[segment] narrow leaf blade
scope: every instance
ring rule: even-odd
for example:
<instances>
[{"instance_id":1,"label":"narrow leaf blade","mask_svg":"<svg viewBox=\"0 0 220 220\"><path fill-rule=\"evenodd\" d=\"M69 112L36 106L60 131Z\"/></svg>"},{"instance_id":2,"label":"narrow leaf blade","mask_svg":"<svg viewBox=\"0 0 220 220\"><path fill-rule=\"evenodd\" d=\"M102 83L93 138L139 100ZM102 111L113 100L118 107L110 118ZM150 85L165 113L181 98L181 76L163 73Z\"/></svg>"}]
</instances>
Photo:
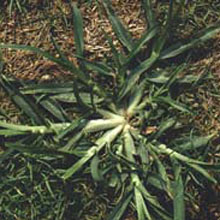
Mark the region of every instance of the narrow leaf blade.
<instances>
[{"instance_id":1,"label":"narrow leaf blade","mask_svg":"<svg viewBox=\"0 0 220 220\"><path fill-rule=\"evenodd\" d=\"M130 34L127 30L123 25L122 23L118 18L114 12L112 8L111 4L109 0L103 0L103 4L106 10L110 21L112 25L114 31L123 45L130 51L131 51L133 47L132 38Z\"/></svg>"},{"instance_id":2,"label":"narrow leaf blade","mask_svg":"<svg viewBox=\"0 0 220 220\"><path fill-rule=\"evenodd\" d=\"M26 115L32 119L34 123L39 124L44 124L44 119L39 113L40 110L39 109L35 103L33 102L27 97L20 93L18 89L9 82L5 76L2 76L0 79L0 84L5 90L9 95L14 102Z\"/></svg>"},{"instance_id":3,"label":"narrow leaf blade","mask_svg":"<svg viewBox=\"0 0 220 220\"><path fill-rule=\"evenodd\" d=\"M74 3L72 7L73 11L73 17L74 31L74 35L76 50L76 54L80 56L83 56L84 47L83 32L83 20L80 11L77 7L75 3Z\"/></svg>"},{"instance_id":4,"label":"narrow leaf blade","mask_svg":"<svg viewBox=\"0 0 220 220\"><path fill-rule=\"evenodd\" d=\"M143 0L142 3L142 5L145 11L145 14L149 27L153 27L156 23L156 21L153 10L152 5L152 1L150 0Z\"/></svg>"},{"instance_id":5,"label":"narrow leaf blade","mask_svg":"<svg viewBox=\"0 0 220 220\"><path fill-rule=\"evenodd\" d=\"M204 42L208 40L217 34L220 30L220 24L217 25L212 27L207 28L204 30L194 38L189 41L185 43L179 43L175 44L168 48L163 51L162 52L160 58L161 59L166 59L174 57L196 46L200 43Z\"/></svg>"},{"instance_id":6,"label":"narrow leaf blade","mask_svg":"<svg viewBox=\"0 0 220 220\"><path fill-rule=\"evenodd\" d=\"M181 173L181 167L179 163L173 159L174 176L175 176L174 186L173 190L174 194L174 198L173 202L174 206L174 220L185 220L185 211L184 194L184 187L182 178Z\"/></svg>"},{"instance_id":7,"label":"narrow leaf blade","mask_svg":"<svg viewBox=\"0 0 220 220\"><path fill-rule=\"evenodd\" d=\"M108 217L107 220L121 220L121 218L125 212L132 198L132 193L130 192L126 194L120 201L116 206Z\"/></svg>"}]
</instances>

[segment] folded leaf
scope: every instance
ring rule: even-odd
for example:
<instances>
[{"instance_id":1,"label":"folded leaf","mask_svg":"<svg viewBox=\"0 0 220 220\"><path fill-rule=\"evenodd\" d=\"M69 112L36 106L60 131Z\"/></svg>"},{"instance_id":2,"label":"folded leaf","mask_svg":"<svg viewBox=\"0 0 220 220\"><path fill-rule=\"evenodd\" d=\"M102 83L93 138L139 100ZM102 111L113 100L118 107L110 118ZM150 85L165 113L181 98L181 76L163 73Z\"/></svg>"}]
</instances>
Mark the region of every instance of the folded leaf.
<instances>
[{"instance_id":1,"label":"folded leaf","mask_svg":"<svg viewBox=\"0 0 220 220\"><path fill-rule=\"evenodd\" d=\"M99 165L100 161L98 155L96 154L92 159L90 167L91 167L91 172L92 176L95 181L100 181L104 180L101 170L99 169Z\"/></svg>"}]
</instances>

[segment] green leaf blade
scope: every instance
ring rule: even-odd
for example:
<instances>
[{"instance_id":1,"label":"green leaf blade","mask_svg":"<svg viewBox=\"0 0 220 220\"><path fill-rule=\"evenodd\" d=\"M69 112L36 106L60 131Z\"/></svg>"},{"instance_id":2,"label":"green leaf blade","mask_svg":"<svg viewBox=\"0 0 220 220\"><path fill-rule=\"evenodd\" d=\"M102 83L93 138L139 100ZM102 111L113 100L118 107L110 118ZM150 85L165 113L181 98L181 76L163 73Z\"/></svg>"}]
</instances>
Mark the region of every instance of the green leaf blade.
<instances>
[{"instance_id":1,"label":"green leaf blade","mask_svg":"<svg viewBox=\"0 0 220 220\"><path fill-rule=\"evenodd\" d=\"M138 188L135 187L134 191L135 195L135 200L138 217L138 220L144 220L149 219L147 220L152 220L152 218L149 213L149 211L148 211L143 197L141 193Z\"/></svg>"},{"instance_id":2,"label":"green leaf blade","mask_svg":"<svg viewBox=\"0 0 220 220\"><path fill-rule=\"evenodd\" d=\"M31 46L24 45L8 44L0 44L0 48L9 48L17 50L23 50L33 52L42 56L55 63L56 63L61 66L67 69L73 73L76 74L79 80L88 85L88 80L89 80L87 76L71 62L67 60L65 61L61 58L57 58L49 53L42 50L38 48Z\"/></svg>"},{"instance_id":3,"label":"green leaf blade","mask_svg":"<svg viewBox=\"0 0 220 220\"><path fill-rule=\"evenodd\" d=\"M149 27L153 27L156 23L156 21L152 6L152 1L150 0L143 0L142 3L142 5L145 11L145 16L148 23Z\"/></svg>"},{"instance_id":4,"label":"green leaf blade","mask_svg":"<svg viewBox=\"0 0 220 220\"><path fill-rule=\"evenodd\" d=\"M143 73L149 69L156 61L157 60L157 56L152 55L151 57L144 61L138 66L134 69L132 70L130 74L126 80L124 85L119 94L119 98L121 99L131 91L131 90L138 81Z\"/></svg>"},{"instance_id":5,"label":"green leaf blade","mask_svg":"<svg viewBox=\"0 0 220 220\"><path fill-rule=\"evenodd\" d=\"M93 157L93 158L91 162L90 169L91 167L91 173L94 180L100 182L98 181L103 181L104 179L104 178L100 169L99 168L100 160L97 154Z\"/></svg>"},{"instance_id":6,"label":"green leaf blade","mask_svg":"<svg viewBox=\"0 0 220 220\"><path fill-rule=\"evenodd\" d=\"M158 26L154 26L145 33L142 36L134 45L133 49L132 50L129 54L127 59L126 60L124 65L128 64L141 50L145 44L153 38L155 37L155 36L158 32Z\"/></svg>"},{"instance_id":7,"label":"green leaf blade","mask_svg":"<svg viewBox=\"0 0 220 220\"><path fill-rule=\"evenodd\" d=\"M168 48L163 51L162 52L160 58L161 59L168 59L174 57L175 57L192 48L203 42L204 42L215 36L220 30L220 24L217 25L212 27L207 28L200 33L199 35L187 42L183 44L184 43L179 43L175 44Z\"/></svg>"},{"instance_id":8,"label":"green leaf blade","mask_svg":"<svg viewBox=\"0 0 220 220\"><path fill-rule=\"evenodd\" d=\"M179 163L173 159L174 176L175 176L174 186L173 190L174 194L174 198L173 202L174 208L174 220L185 220L185 211L184 194L184 187L182 178L181 173L181 167Z\"/></svg>"},{"instance_id":9,"label":"green leaf blade","mask_svg":"<svg viewBox=\"0 0 220 220\"><path fill-rule=\"evenodd\" d=\"M121 219L127 208L133 196L131 192L128 192L120 201L115 207L111 213L108 217L107 220L121 220Z\"/></svg>"},{"instance_id":10,"label":"green leaf blade","mask_svg":"<svg viewBox=\"0 0 220 220\"><path fill-rule=\"evenodd\" d=\"M75 3L74 3L72 7L73 11L73 19L74 31L74 35L76 50L76 54L79 56L83 56L84 47L83 32L83 21L82 16L79 9L77 7Z\"/></svg>"},{"instance_id":11,"label":"green leaf blade","mask_svg":"<svg viewBox=\"0 0 220 220\"><path fill-rule=\"evenodd\" d=\"M2 76L0 79L0 84L9 95L16 105L35 123L38 124L44 124L44 119L39 112L40 112L40 110L37 106L32 100L20 93L20 91L14 86L9 82L5 76Z\"/></svg>"},{"instance_id":12,"label":"green leaf blade","mask_svg":"<svg viewBox=\"0 0 220 220\"><path fill-rule=\"evenodd\" d=\"M110 21L112 25L114 31L123 45L130 51L133 49L133 45L132 38L130 34L127 30L123 25L122 23L115 14L112 8L111 4L109 0L103 0L103 4L108 15Z\"/></svg>"}]
</instances>

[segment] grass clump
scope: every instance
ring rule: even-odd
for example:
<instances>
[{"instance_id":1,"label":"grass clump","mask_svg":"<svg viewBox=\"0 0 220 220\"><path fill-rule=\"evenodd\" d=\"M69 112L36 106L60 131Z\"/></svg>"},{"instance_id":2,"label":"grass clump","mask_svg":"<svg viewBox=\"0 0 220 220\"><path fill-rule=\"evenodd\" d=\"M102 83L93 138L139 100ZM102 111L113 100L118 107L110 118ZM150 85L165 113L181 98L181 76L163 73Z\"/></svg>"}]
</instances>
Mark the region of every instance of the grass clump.
<instances>
[{"instance_id":1,"label":"grass clump","mask_svg":"<svg viewBox=\"0 0 220 220\"><path fill-rule=\"evenodd\" d=\"M112 56L100 62L92 62L84 57L83 20L81 14L76 4L72 4L74 31L77 65L75 65L66 58L52 37L52 43L59 56L54 56L37 48L24 45L0 45L1 48L21 49L37 53L65 68L73 74L72 82L65 83L35 84L9 79L3 74L0 79L0 84L27 117L26 125L13 124L4 119L0 120L0 133L5 148L24 152L33 155L45 155L45 160L65 158L67 163L57 168L57 173L65 182L74 175L78 178L80 170L91 174L93 181L110 186L120 198L107 219L111 220L122 219L129 205L135 208L138 220L153 219L185 219L185 201L190 199L189 195L185 193L185 188L190 180L202 184L204 178L217 185L217 180L207 171L212 170L219 170L219 164L208 163L206 154L196 158L192 152L205 150L209 142L216 134L201 137L180 121L181 116L192 116L196 114L190 107L181 102L180 98L184 88L195 87L201 82L201 78L193 75L181 76L182 72L188 68L187 59L177 66L173 59L214 36L220 29L219 24L205 29L186 42L171 44L172 37L170 32L174 15L173 11L174 3L170 1L165 21L156 21L150 0L143 1L148 28L139 40L133 38L115 14L110 1L104 0L100 9L104 9L114 30L125 51L120 51L115 47L111 38L106 34L106 38L112 50ZM70 108L74 113L74 117L68 113ZM3 155L7 155L7 150Z\"/></svg>"}]
</instances>

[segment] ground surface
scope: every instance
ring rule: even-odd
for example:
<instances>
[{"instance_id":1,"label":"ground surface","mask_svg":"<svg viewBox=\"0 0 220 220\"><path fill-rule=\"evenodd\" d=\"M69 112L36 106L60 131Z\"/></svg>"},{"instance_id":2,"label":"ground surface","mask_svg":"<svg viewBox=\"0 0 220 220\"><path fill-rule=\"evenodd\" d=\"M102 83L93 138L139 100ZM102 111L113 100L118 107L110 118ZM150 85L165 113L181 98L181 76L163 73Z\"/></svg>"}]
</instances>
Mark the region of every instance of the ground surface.
<instances>
[{"instance_id":1,"label":"ground surface","mask_svg":"<svg viewBox=\"0 0 220 220\"><path fill-rule=\"evenodd\" d=\"M4 163L6 172L2 172L2 178L9 181L9 185L1 186L5 193L0 200L0 219L78 219L74 217L79 215L81 219L104 219L114 202L110 192L91 183L87 176L81 179L71 180L67 183L62 182L57 178L54 168L44 165L41 159L36 161L21 154L17 153ZM64 53L74 62L74 44L71 11L67 1L56 0L50 1L33 0L31 1L20 1L20 9L15 1L10 9L9 1L3 1L1 6L0 39L1 43L11 43L31 45L54 53L50 37L52 33ZM212 79L208 80L206 84L202 85L196 94L187 94L189 103L199 112L198 117L192 123L204 134L215 132L220 133L220 33L216 38L204 45L203 50L193 50L191 65L188 71L198 74L208 71L212 74ZM14 78L37 81L63 81L71 79L71 75L56 65L32 53L21 51L3 50L3 59L5 64L4 73ZM102 29L112 36L119 50L120 46L113 33L109 22L104 16L100 16L100 9L91 1L80 1L79 5L84 19L86 56L91 60L100 60L105 58L105 54L110 50L104 37ZM192 35L195 31L219 21L220 13L220 5L217 1L205 1L201 0L194 3L189 1L179 16L178 34L177 38L186 38ZM194 191L197 199L195 207L188 207L188 215L193 220L220 219L219 205L220 201L220 187L209 186L209 188L197 190L193 188L188 189ZM141 6L139 0L116 0L112 3L118 15L123 21L134 36L138 38L146 27ZM1 108L6 111L12 121L16 122L22 119L19 112L8 99L2 91L0 91ZM216 136L210 154L211 160L220 161L220 138ZM159 18L163 19L163 13L166 8L163 1L157 1L155 8ZM135 219L131 211L126 220ZM76 212L74 216L71 212Z\"/></svg>"}]
</instances>

